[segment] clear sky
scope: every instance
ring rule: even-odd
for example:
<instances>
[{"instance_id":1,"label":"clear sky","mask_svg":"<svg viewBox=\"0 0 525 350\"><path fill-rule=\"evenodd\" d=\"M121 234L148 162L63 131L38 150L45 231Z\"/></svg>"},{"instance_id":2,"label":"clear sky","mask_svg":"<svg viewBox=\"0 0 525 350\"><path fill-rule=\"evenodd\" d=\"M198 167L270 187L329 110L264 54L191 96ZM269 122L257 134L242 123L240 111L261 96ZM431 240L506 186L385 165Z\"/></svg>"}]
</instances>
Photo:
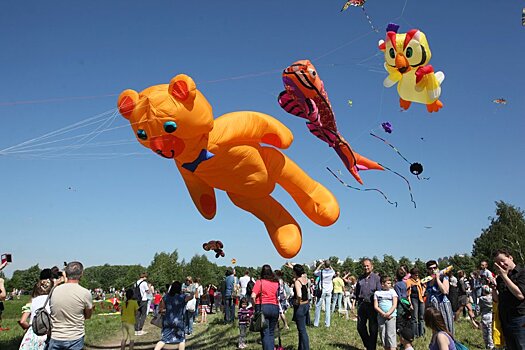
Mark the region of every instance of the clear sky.
<instances>
[{"instance_id":1,"label":"clear sky","mask_svg":"<svg viewBox=\"0 0 525 350\"><path fill-rule=\"evenodd\" d=\"M176 250L188 261L195 253L203 254L202 243L215 238L224 241L226 257L216 262L227 265L233 256L240 265L283 264L284 260L277 254L261 221L231 204L224 193L217 191L218 213L213 221L204 220L195 208L174 164L138 144L127 121L115 112L117 95L126 88L141 90L152 85L166 83L178 73L190 74L213 106L215 116L238 110L255 110L273 115L291 129L296 139L285 153L337 196L342 214L334 226L322 228L309 221L285 192L279 188L273 194L299 222L303 231L303 248L294 261L308 262L328 256L352 257L392 255L423 259L468 252L495 210L495 200L503 200L524 208L524 84L525 28L521 24L522 1L469 1L367 0L366 9L379 33L373 32L360 8L339 12L345 1L328 0L236 1L25 1L0 3L0 37L2 44L0 84L0 251L13 253L14 263L4 271L8 274L40 262L40 266L61 265L63 261L80 260L87 266L105 264L149 264L155 252ZM349 184L358 185L344 169L334 152L307 131L303 121L281 110L275 98L282 89L281 70L298 59L312 59L327 90L341 131L356 151L395 170L409 178L417 208L412 205L405 181L389 172L361 172L366 188L380 188L398 207L390 206L377 192L360 192L343 187L325 168L341 170L343 179ZM391 21L401 24L400 33L416 27L426 33L432 53L431 64L446 75L442 88L443 109L438 114L428 114L423 105L413 105L407 112L400 112L396 88L383 89L383 58L377 48L377 40L384 38L386 24ZM409 161L423 163L425 180L419 180L409 173L408 164L386 145L368 134L372 131L392 142ZM379 129L382 121L390 121L395 131L389 136ZM506 106L493 103L495 98L506 98Z\"/></svg>"}]
</instances>

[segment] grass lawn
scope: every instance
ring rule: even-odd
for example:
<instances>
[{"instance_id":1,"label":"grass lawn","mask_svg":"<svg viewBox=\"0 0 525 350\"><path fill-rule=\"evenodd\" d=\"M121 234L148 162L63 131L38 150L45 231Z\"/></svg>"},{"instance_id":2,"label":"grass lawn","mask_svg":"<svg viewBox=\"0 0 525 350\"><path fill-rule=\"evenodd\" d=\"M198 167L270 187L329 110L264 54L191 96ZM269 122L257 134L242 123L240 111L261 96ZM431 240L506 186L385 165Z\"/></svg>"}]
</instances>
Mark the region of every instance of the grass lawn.
<instances>
[{"instance_id":1,"label":"grass lawn","mask_svg":"<svg viewBox=\"0 0 525 350\"><path fill-rule=\"evenodd\" d=\"M208 324L195 324L193 336L187 339L187 349L211 350L216 349L235 349L237 345L239 332L237 326L227 325L222 324L223 313L209 315ZM315 350L336 349L364 349L356 329L356 322L342 318L336 314L332 319L330 329L308 327L311 349ZM86 321L86 348L91 349L114 349L119 347L120 341L120 316L108 316L94 315L92 319ZM6 309L3 315L2 327L10 327L9 331L0 332L0 350L13 350L18 349L23 333L22 329L16 324L19 319L21 307L28 301L28 297L24 299L4 302ZM456 323L456 338L471 349L484 349L481 331L473 329L467 320L462 320ZM149 333L137 338L136 349L152 349L160 337L160 329L149 324L151 317L147 319L145 329ZM287 314L290 329L281 331L283 347L288 350L297 349L298 340L295 323L291 322L291 309ZM431 336L427 333L425 337L417 339L413 344L415 349L427 349ZM257 344L258 334L248 333L248 349L260 349L261 345ZM324 314L321 314L321 324L323 324ZM382 348L378 344L378 350ZM311 313L313 321L313 310Z\"/></svg>"}]
</instances>

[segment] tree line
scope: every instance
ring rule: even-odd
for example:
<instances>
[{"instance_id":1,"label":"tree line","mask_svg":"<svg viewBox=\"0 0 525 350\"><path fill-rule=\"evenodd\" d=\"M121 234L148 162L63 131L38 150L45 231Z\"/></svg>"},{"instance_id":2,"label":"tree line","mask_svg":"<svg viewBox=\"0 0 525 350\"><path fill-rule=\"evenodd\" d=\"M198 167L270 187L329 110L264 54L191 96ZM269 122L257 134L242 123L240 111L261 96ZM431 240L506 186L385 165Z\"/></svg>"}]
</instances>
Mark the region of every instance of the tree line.
<instances>
[{"instance_id":1,"label":"tree line","mask_svg":"<svg viewBox=\"0 0 525 350\"><path fill-rule=\"evenodd\" d=\"M187 276L200 278L201 283L219 286L223 280L227 266L220 266L209 260L206 255L195 255L188 263L184 259L180 260L178 253L176 249L170 253L163 252L155 254L149 266L133 265L108 265L86 267L81 284L88 289L101 288L108 290L111 286L118 289L131 287L141 272L148 272L150 282L157 287L161 287L175 280L184 281ZM510 250L517 264L523 266L525 253L525 214L520 208L499 200L496 204L496 216L488 218L490 222L489 226L483 229L479 237L474 240L472 254L458 254L438 259L439 267L443 268L449 265L454 265L454 270L464 270L467 274L478 269L481 261L486 259L492 267L492 253L495 249L506 248ZM377 257L362 257L358 259L347 257L343 260L338 257L333 256L329 258L332 265L337 271L350 273L356 277L363 273L361 261L365 258L369 258L373 262L375 271L383 275L388 275L394 277L397 269L402 264L409 268L416 267L421 271L425 271L425 262L419 259L412 261L406 257L396 259L390 255L384 255L381 260ZM6 287L9 291L14 288L31 291L35 283L38 279L41 268L37 264L27 269L14 271L12 278L6 280ZM245 271L249 271L251 276L257 276L260 272L260 267L235 266L237 276L243 276ZM283 271L285 280L292 280L292 271L284 266L274 268ZM305 264L305 270L311 277L316 266Z\"/></svg>"}]
</instances>

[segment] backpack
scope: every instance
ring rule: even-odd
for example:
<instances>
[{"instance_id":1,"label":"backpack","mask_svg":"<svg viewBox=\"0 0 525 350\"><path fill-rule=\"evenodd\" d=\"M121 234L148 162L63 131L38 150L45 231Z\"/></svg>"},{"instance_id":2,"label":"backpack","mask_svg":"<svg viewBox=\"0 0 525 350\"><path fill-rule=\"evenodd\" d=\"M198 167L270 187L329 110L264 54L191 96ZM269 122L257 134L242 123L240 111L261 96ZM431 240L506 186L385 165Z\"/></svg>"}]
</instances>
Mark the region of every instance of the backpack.
<instances>
[{"instance_id":1,"label":"backpack","mask_svg":"<svg viewBox=\"0 0 525 350\"><path fill-rule=\"evenodd\" d=\"M454 343L456 350L469 350L469 348L463 344L455 340L454 339Z\"/></svg>"},{"instance_id":2,"label":"backpack","mask_svg":"<svg viewBox=\"0 0 525 350\"><path fill-rule=\"evenodd\" d=\"M142 296L140 288L140 286L144 281L143 279L141 282L137 283L134 284L133 291L133 297L140 305L140 303L142 300Z\"/></svg>"},{"instance_id":3,"label":"backpack","mask_svg":"<svg viewBox=\"0 0 525 350\"><path fill-rule=\"evenodd\" d=\"M35 311L35 314L33 318L31 326L34 333L39 336L47 335L46 344L50 340L52 327L51 317L49 313L46 309L46 307L49 302L52 293L55 287L53 287L48 296L43 306Z\"/></svg>"}]
</instances>

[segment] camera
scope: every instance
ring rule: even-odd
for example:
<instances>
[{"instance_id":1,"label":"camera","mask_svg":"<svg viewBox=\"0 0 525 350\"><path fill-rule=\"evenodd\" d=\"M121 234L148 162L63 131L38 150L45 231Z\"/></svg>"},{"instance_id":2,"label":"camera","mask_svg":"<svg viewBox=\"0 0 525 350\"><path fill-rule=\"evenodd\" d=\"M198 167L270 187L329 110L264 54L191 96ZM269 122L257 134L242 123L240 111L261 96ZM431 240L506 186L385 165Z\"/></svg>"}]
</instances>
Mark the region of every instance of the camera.
<instances>
[{"instance_id":1,"label":"camera","mask_svg":"<svg viewBox=\"0 0 525 350\"><path fill-rule=\"evenodd\" d=\"M4 262L11 263L12 261L12 255L8 253L6 253L1 255L1 263L6 263Z\"/></svg>"}]
</instances>

